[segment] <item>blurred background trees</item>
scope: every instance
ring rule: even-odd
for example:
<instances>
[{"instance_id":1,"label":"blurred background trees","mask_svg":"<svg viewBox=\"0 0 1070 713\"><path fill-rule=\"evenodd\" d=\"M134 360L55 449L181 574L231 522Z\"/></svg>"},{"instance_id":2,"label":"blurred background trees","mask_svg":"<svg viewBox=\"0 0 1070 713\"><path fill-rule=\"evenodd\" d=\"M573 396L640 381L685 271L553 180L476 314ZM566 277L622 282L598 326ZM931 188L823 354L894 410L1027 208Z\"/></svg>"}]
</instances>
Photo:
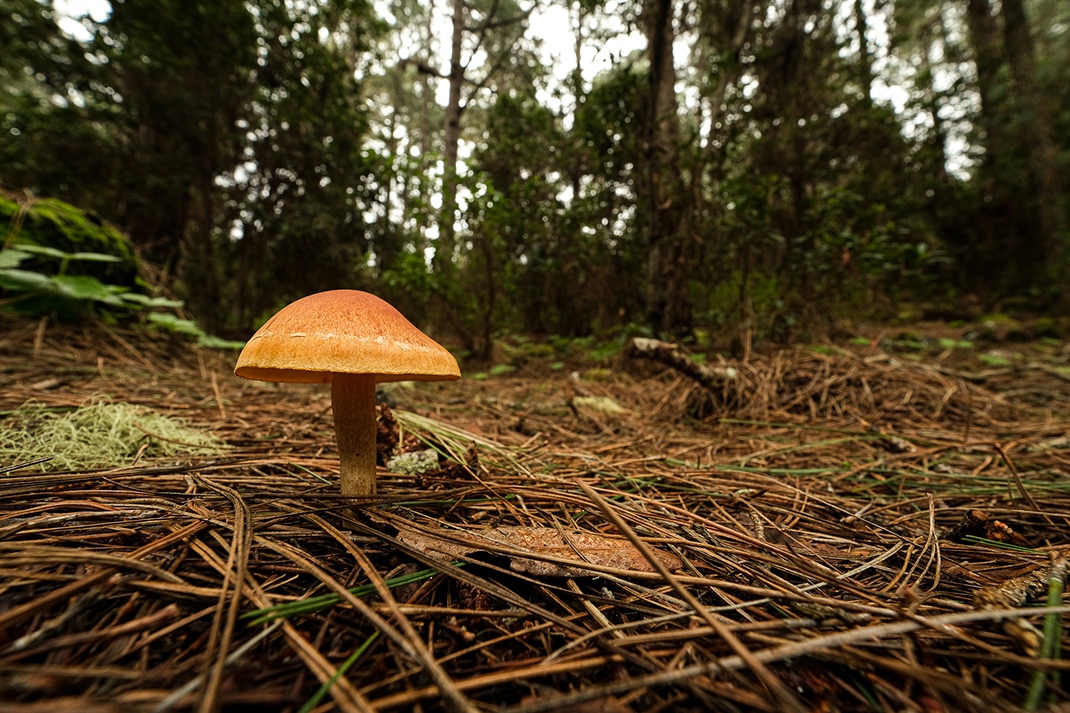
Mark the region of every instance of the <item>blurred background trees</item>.
<instances>
[{"instance_id":1,"label":"blurred background trees","mask_svg":"<svg viewBox=\"0 0 1070 713\"><path fill-rule=\"evenodd\" d=\"M0 185L73 202L128 230L143 257L163 267L195 314L213 331L241 335L298 295L342 286L373 290L437 333L483 355L502 331L581 335L629 324L685 338L698 326L737 336L739 344L827 328L840 316L885 317L925 308L946 315L1010 305L1041 311L1066 309L1070 274L1070 5L1059 0L540 0L230 1L127 0L91 17L38 0L0 0ZM532 25L541 14L561 19L554 64ZM604 69L589 72L592 53L621 37L632 38Z\"/></svg>"}]
</instances>

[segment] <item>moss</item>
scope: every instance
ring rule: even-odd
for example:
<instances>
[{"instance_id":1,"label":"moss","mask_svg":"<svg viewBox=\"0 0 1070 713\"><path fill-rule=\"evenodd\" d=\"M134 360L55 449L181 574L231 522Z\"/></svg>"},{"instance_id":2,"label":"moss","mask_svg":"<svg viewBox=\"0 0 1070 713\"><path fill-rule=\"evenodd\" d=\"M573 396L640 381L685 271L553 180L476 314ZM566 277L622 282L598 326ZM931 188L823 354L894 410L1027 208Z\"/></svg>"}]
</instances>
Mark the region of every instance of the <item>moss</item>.
<instances>
[{"instance_id":1,"label":"moss","mask_svg":"<svg viewBox=\"0 0 1070 713\"><path fill-rule=\"evenodd\" d=\"M1029 333L1019 321L1003 313L994 313L983 316L980 321L980 329L979 338L984 341L992 343L1017 342L1027 341L1030 337Z\"/></svg>"},{"instance_id":2,"label":"moss","mask_svg":"<svg viewBox=\"0 0 1070 713\"><path fill-rule=\"evenodd\" d=\"M1059 321L1052 317L1041 317L1036 319L1032 331L1034 337L1042 339L1060 339L1066 334L1063 326Z\"/></svg>"},{"instance_id":3,"label":"moss","mask_svg":"<svg viewBox=\"0 0 1070 713\"><path fill-rule=\"evenodd\" d=\"M107 263L83 261L71 261L65 270L69 274L92 276L107 284L134 287L138 274L138 262L131 239L92 212L87 212L57 199L41 199L33 202L23 219L22 224L15 237L16 242L54 248L67 253L85 252L106 254L120 258L121 262ZM4 226L12 226L20 208L20 203L0 195L0 220ZM57 258L37 257L23 268L55 275L60 262Z\"/></svg>"}]
</instances>

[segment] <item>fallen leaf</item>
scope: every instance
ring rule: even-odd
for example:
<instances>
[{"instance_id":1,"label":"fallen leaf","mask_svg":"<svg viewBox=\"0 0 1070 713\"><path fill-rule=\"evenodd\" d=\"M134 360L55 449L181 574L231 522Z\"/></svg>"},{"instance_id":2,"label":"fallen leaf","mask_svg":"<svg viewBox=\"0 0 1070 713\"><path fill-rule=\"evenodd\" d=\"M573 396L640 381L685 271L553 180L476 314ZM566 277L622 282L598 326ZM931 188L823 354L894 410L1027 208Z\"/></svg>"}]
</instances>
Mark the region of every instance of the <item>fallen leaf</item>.
<instances>
[{"instance_id":1,"label":"fallen leaf","mask_svg":"<svg viewBox=\"0 0 1070 713\"><path fill-rule=\"evenodd\" d=\"M624 704L614 696L608 696L602 698L578 703L571 705L555 708L560 713L629 713L632 709ZM548 697L536 696L527 696L521 700L521 704L527 704L544 701Z\"/></svg>"},{"instance_id":2,"label":"fallen leaf","mask_svg":"<svg viewBox=\"0 0 1070 713\"><path fill-rule=\"evenodd\" d=\"M509 557L511 570L538 576L583 577L599 576L599 572L584 568L585 562L614 569L648 572L657 571L629 541L580 530L559 530L554 528L505 526L475 531L443 530L442 537L406 527L396 520L391 520L391 524L399 529L398 539L422 551L442 553L452 556L465 555L478 551L498 553ZM682 568L682 561L674 555L655 550L655 555L670 571ZM570 562L554 562L517 555L516 550Z\"/></svg>"}]
</instances>

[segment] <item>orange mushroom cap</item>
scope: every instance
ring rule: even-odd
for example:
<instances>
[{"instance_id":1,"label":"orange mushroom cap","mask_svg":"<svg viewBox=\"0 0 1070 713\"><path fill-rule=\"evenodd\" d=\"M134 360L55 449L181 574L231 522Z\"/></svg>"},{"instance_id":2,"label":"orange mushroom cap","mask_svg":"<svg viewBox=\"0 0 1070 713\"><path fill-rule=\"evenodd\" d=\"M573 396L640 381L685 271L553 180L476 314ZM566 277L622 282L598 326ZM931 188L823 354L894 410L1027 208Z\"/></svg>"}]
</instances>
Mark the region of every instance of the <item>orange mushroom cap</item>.
<instances>
[{"instance_id":1,"label":"orange mushroom cap","mask_svg":"<svg viewBox=\"0 0 1070 713\"><path fill-rule=\"evenodd\" d=\"M275 382L308 383L331 383L334 373L363 374L375 375L377 382L457 380L461 373L455 358L444 348L410 323L401 313L381 299L366 292L353 290L334 290L311 295L298 300L279 311L254 334L240 354L235 369L235 374L244 378Z\"/></svg>"}]
</instances>

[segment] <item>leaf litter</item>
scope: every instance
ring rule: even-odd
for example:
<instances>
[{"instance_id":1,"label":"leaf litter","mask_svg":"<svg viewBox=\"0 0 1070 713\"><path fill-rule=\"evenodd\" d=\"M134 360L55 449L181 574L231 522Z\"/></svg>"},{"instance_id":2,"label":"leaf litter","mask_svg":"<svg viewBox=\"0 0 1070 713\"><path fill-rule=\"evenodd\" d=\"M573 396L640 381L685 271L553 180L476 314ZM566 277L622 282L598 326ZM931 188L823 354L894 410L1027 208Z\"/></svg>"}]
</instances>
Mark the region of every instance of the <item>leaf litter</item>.
<instances>
[{"instance_id":1,"label":"leaf litter","mask_svg":"<svg viewBox=\"0 0 1070 713\"><path fill-rule=\"evenodd\" d=\"M979 376L936 363L908 363L872 350L827 354L797 349L718 365L738 375L718 392L648 364L620 360L610 377L585 382L522 371L492 380L398 390L399 408L382 413L397 439L380 447L380 458L433 447L440 468L408 474L380 470L378 498L355 502L339 496L329 395L319 388L242 382L229 376L231 356L120 330L50 327L0 318L0 427L12 428L12 413L31 399L53 410L73 410L99 394L179 420L228 444L218 454L125 454L116 463L55 473L14 468L0 477L0 695L5 710L178 710L244 707L299 710L761 710L1013 710L1066 704L1064 563L1070 526L1070 460L1063 449L1046 445L1069 434L1070 383L1042 370ZM620 413L570 408L576 397L611 399ZM2 456L0 468L32 460L24 453Z\"/></svg>"}]
</instances>

